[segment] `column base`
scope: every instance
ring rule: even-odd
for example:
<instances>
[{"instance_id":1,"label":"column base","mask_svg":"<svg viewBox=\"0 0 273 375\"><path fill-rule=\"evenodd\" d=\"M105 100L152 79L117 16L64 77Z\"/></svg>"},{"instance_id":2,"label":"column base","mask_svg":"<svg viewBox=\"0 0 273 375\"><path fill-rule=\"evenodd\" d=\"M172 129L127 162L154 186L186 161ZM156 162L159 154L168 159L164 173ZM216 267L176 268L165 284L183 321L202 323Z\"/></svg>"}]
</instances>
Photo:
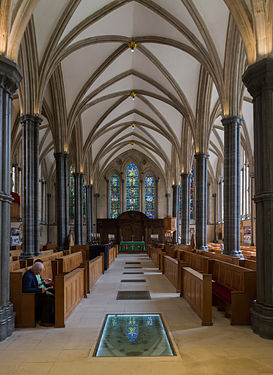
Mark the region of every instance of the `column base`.
<instances>
[{"instance_id":1,"label":"column base","mask_svg":"<svg viewBox=\"0 0 273 375\"><path fill-rule=\"evenodd\" d=\"M15 328L15 314L13 311L13 306L10 302L8 305L0 307L0 341L3 341L13 333Z\"/></svg>"},{"instance_id":2,"label":"column base","mask_svg":"<svg viewBox=\"0 0 273 375\"><path fill-rule=\"evenodd\" d=\"M265 306L265 305L254 302L254 304L251 310L251 321L253 332L266 339L273 339L273 306Z\"/></svg>"},{"instance_id":3,"label":"column base","mask_svg":"<svg viewBox=\"0 0 273 375\"><path fill-rule=\"evenodd\" d=\"M195 247L198 249L196 250L208 251L208 246L206 245L205 246L201 246Z\"/></svg>"},{"instance_id":4,"label":"column base","mask_svg":"<svg viewBox=\"0 0 273 375\"><path fill-rule=\"evenodd\" d=\"M233 257L237 257L241 259L244 259L244 257L241 251L239 250L234 250L230 252L225 252L225 248L223 252L224 255L228 255Z\"/></svg>"}]
</instances>

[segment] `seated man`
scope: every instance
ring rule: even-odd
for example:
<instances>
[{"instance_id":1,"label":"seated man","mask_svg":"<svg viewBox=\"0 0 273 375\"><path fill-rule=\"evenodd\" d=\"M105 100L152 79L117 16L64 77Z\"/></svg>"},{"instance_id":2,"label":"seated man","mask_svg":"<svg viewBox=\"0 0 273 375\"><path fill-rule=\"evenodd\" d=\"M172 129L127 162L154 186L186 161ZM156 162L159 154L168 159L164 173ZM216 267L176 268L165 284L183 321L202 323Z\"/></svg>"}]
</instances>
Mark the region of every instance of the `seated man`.
<instances>
[{"instance_id":1,"label":"seated man","mask_svg":"<svg viewBox=\"0 0 273 375\"><path fill-rule=\"evenodd\" d=\"M55 308L54 297L51 293L47 294L47 288L43 288L39 287L36 275L41 273L44 268L43 263L37 262L33 264L31 269L26 271L23 276L22 283L22 289L23 293L35 293L35 306L36 320L41 320L40 325L45 326L51 326L54 324Z\"/></svg>"},{"instance_id":2,"label":"seated man","mask_svg":"<svg viewBox=\"0 0 273 375\"><path fill-rule=\"evenodd\" d=\"M54 289L52 284L52 280L51 279L47 279L43 280L40 273L39 272L36 276L38 283L38 287L44 289L46 289L46 294L50 294L48 293L54 294ZM33 263L39 263L43 264L43 260L42 259L38 259Z\"/></svg>"}]
</instances>

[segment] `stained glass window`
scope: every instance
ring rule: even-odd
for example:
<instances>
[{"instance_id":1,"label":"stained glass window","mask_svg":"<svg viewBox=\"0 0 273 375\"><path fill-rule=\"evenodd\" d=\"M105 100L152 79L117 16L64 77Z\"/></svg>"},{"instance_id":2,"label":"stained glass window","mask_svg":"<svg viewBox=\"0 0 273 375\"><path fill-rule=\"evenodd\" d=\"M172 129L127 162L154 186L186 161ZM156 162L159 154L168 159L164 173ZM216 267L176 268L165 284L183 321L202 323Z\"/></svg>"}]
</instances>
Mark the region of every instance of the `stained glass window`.
<instances>
[{"instance_id":1,"label":"stained glass window","mask_svg":"<svg viewBox=\"0 0 273 375\"><path fill-rule=\"evenodd\" d=\"M113 218L117 218L120 213L120 180L119 176L115 174L115 175L112 176L110 182L110 218L115 219Z\"/></svg>"},{"instance_id":2,"label":"stained glass window","mask_svg":"<svg viewBox=\"0 0 273 375\"><path fill-rule=\"evenodd\" d=\"M126 171L126 210L129 211L139 211L139 172L137 167L134 163L130 163L127 168Z\"/></svg>"},{"instance_id":3,"label":"stained glass window","mask_svg":"<svg viewBox=\"0 0 273 375\"><path fill-rule=\"evenodd\" d=\"M153 218L154 216L155 196L155 180L153 176L151 175L147 175L145 179L145 213L149 218Z\"/></svg>"},{"instance_id":4,"label":"stained glass window","mask_svg":"<svg viewBox=\"0 0 273 375\"><path fill-rule=\"evenodd\" d=\"M195 217L194 206L195 208L195 194L194 177L194 167L192 167L190 177L190 219L194 219Z\"/></svg>"},{"instance_id":5,"label":"stained glass window","mask_svg":"<svg viewBox=\"0 0 273 375\"><path fill-rule=\"evenodd\" d=\"M70 193L69 194L69 216L71 221L73 221L75 216L75 184L73 168L71 165L70 169L69 182Z\"/></svg>"}]
</instances>

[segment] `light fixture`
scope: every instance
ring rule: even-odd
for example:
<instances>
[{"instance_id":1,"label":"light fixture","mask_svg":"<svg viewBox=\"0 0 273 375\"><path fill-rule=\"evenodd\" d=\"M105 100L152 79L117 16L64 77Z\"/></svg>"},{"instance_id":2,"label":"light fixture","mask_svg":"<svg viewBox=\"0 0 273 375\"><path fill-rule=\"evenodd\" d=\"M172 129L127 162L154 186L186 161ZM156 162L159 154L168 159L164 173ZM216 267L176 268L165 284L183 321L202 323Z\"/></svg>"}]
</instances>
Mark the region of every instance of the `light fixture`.
<instances>
[{"instance_id":1,"label":"light fixture","mask_svg":"<svg viewBox=\"0 0 273 375\"><path fill-rule=\"evenodd\" d=\"M136 94L134 91L131 91L130 96L132 99L133 100L135 100Z\"/></svg>"},{"instance_id":2,"label":"light fixture","mask_svg":"<svg viewBox=\"0 0 273 375\"><path fill-rule=\"evenodd\" d=\"M130 47L132 54L134 51L134 50L136 47L137 46L135 42L134 41L130 41L132 42L128 43L129 49Z\"/></svg>"},{"instance_id":3,"label":"light fixture","mask_svg":"<svg viewBox=\"0 0 273 375\"><path fill-rule=\"evenodd\" d=\"M133 129L135 128L136 124L134 123L132 123L131 126Z\"/></svg>"},{"instance_id":4,"label":"light fixture","mask_svg":"<svg viewBox=\"0 0 273 375\"><path fill-rule=\"evenodd\" d=\"M130 145L132 146L136 143L134 141L130 141Z\"/></svg>"}]
</instances>

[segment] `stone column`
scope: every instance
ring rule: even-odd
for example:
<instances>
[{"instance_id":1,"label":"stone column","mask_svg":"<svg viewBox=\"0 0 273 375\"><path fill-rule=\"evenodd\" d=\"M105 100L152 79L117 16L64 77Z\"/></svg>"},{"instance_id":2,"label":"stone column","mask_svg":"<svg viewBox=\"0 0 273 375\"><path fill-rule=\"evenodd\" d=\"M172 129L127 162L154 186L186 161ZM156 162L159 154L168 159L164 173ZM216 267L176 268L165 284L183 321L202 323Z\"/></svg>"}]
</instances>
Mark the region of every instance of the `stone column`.
<instances>
[{"instance_id":1,"label":"stone column","mask_svg":"<svg viewBox=\"0 0 273 375\"><path fill-rule=\"evenodd\" d=\"M173 200L172 209L172 217L175 217L177 220L178 212L179 211L177 206L179 201L178 198L178 187L175 183L173 186L172 184L172 196ZM176 230L173 234L173 243L177 243L178 241L178 224L176 219Z\"/></svg>"},{"instance_id":2,"label":"stone column","mask_svg":"<svg viewBox=\"0 0 273 375\"><path fill-rule=\"evenodd\" d=\"M76 173L74 174L75 182L75 225L74 229L75 233L75 244L80 245L82 245L83 220L83 190L83 174L81 173Z\"/></svg>"},{"instance_id":3,"label":"stone column","mask_svg":"<svg viewBox=\"0 0 273 375\"><path fill-rule=\"evenodd\" d=\"M224 126L224 179L225 183L224 188L224 254L240 257L242 256L240 249L240 215L241 193L240 172L241 174L240 163L240 138L241 118L236 116L232 117L226 117L221 120Z\"/></svg>"},{"instance_id":4,"label":"stone column","mask_svg":"<svg viewBox=\"0 0 273 375\"><path fill-rule=\"evenodd\" d=\"M69 173L68 158L69 154L65 152L64 155L63 163L64 175L64 189L63 194L64 194L65 214L65 219L64 223L65 227L65 249L69 249L69 219L70 221L69 214L69 201L70 197L69 192L69 177L70 171Z\"/></svg>"},{"instance_id":5,"label":"stone column","mask_svg":"<svg viewBox=\"0 0 273 375\"><path fill-rule=\"evenodd\" d=\"M146 213L145 212L145 207L143 207L144 195L145 194L143 190L143 180L141 177L140 182L140 212Z\"/></svg>"},{"instance_id":6,"label":"stone column","mask_svg":"<svg viewBox=\"0 0 273 375\"><path fill-rule=\"evenodd\" d=\"M14 186L15 190L14 188L15 193L19 194L20 196L19 181L19 169L18 164L16 164L14 165L15 169L15 188Z\"/></svg>"},{"instance_id":7,"label":"stone column","mask_svg":"<svg viewBox=\"0 0 273 375\"><path fill-rule=\"evenodd\" d=\"M12 96L16 90L22 77L18 66L10 60L0 55L0 77L1 81L0 92L0 176L0 281L0 341L11 335L14 330L14 318L13 307L9 300L10 295L9 266L10 234L10 206L12 199L10 192L10 157L11 135L11 116Z\"/></svg>"},{"instance_id":8,"label":"stone column","mask_svg":"<svg viewBox=\"0 0 273 375\"><path fill-rule=\"evenodd\" d=\"M49 192L47 195L47 243L50 243L50 205L51 195Z\"/></svg>"},{"instance_id":9,"label":"stone column","mask_svg":"<svg viewBox=\"0 0 273 375\"><path fill-rule=\"evenodd\" d=\"M217 213L216 204L216 193L213 193L212 195L214 202L214 243L216 243L216 226L217 222L216 211Z\"/></svg>"},{"instance_id":10,"label":"stone column","mask_svg":"<svg viewBox=\"0 0 273 375\"><path fill-rule=\"evenodd\" d=\"M92 202L93 189L93 185L87 185L86 188L86 229L87 243L91 243L92 242L93 224L92 216L93 211Z\"/></svg>"},{"instance_id":11,"label":"stone column","mask_svg":"<svg viewBox=\"0 0 273 375\"><path fill-rule=\"evenodd\" d=\"M158 196L159 192L158 188L159 182L159 178L155 178L155 219L158 219L159 207L158 208L159 204L159 198Z\"/></svg>"},{"instance_id":12,"label":"stone column","mask_svg":"<svg viewBox=\"0 0 273 375\"><path fill-rule=\"evenodd\" d=\"M95 221L96 233L97 231L97 226L98 210L98 199L100 196L100 194L99 193L95 193L94 195L95 199Z\"/></svg>"},{"instance_id":13,"label":"stone column","mask_svg":"<svg viewBox=\"0 0 273 375\"><path fill-rule=\"evenodd\" d=\"M122 214L125 210L125 195L126 197L124 190L124 179L121 179L121 212Z\"/></svg>"},{"instance_id":14,"label":"stone column","mask_svg":"<svg viewBox=\"0 0 273 375\"><path fill-rule=\"evenodd\" d=\"M181 243L187 245L191 244L190 243L190 223L189 194L189 186L190 174L188 173L183 173L181 174L182 204L182 209L181 230Z\"/></svg>"},{"instance_id":15,"label":"stone column","mask_svg":"<svg viewBox=\"0 0 273 375\"><path fill-rule=\"evenodd\" d=\"M39 242L40 238L39 202L39 129L42 119L35 115L23 115L20 119L22 126L22 158L23 168L22 179L23 183L22 190L23 226L23 250L21 254L21 259L32 257L40 255L40 246Z\"/></svg>"},{"instance_id":16,"label":"stone column","mask_svg":"<svg viewBox=\"0 0 273 375\"><path fill-rule=\"evenodd\" d=\"M109 216L109 180L107 179L105 179L106 183L106 217L108 220Z\"/></svg>"},{"instance_id":17,"label":"stone column","mask_svg":"<svg viewBox=\"0 0 273 375\"><path fill-rule=\"evenodd\" d=\"M254 201L255 189L255 178L254 173L251 173L250 176L250 207L251 225L251 246L254 246L255 241L254 240L255 236L254 235L255 226L254 228L255 216L255 205Z\"/></svg>"},{"instance_id":18,"label":"stone column","mask_svg":"<svg viewBox=\"0 0 273 375\"><path fill-rule=\"evenodd\" d=\"M207 251L207 168L208 154L202 153L195 153L196 165L196 248L198 249Z\"/></svg>"},{"instance_id":19,"label":"stone column","mask_svg":"<svg viewBox=\"0 0 273 375\"><path fill-rule=\"evenodd\" d=\"M167 193L165 194L167 206L167 217L171 216L170 215L170 193Z\"/></svg>"},{"instance_id":20,"label":"stone column","mask_svg":"<svg viewBox=\"0 0 273 375\"><path fill-rule=\"evenodd\" d=\"M253 97L254 117L254 149L255 171L255 190L256 216L256 249L257 253L256 264L257 292L257 296L252 309L251 314L252 327L254 332L265 338L273 339L273 254L272 250L273 238L273 171L272 167L273 163L273 98L273 58L265 58L252 65L249 66L243 77L243 81Z\"/></svg>"},{"instance_id":21,"label":"stone column","mask_svg":"<svg viewBox=\"0 0 273 375\"><path fill-rule=\"evenodd\" d=\"M63 250L67 248L68 242L68 229L66 219L69 213L65 212L68 210L68 205L66 201L67 196L66 191L67 186L68 182L67 179L68 177L66 169L66 161L69 155L65 152L60 152L54 154L56 162L56 183L55 196L56 212L57 234L57 245L59 250Z\"/></svg>"},{"instance_id":22,"label":"stone column","mask_svg":"<svg viewBox=\"0 0 273 375\"><path fill-rule=\"evenodd\" d=\"M208 183L207 188L207 224L210 224L210 183Z\"/></svg>"}]
</instances>

